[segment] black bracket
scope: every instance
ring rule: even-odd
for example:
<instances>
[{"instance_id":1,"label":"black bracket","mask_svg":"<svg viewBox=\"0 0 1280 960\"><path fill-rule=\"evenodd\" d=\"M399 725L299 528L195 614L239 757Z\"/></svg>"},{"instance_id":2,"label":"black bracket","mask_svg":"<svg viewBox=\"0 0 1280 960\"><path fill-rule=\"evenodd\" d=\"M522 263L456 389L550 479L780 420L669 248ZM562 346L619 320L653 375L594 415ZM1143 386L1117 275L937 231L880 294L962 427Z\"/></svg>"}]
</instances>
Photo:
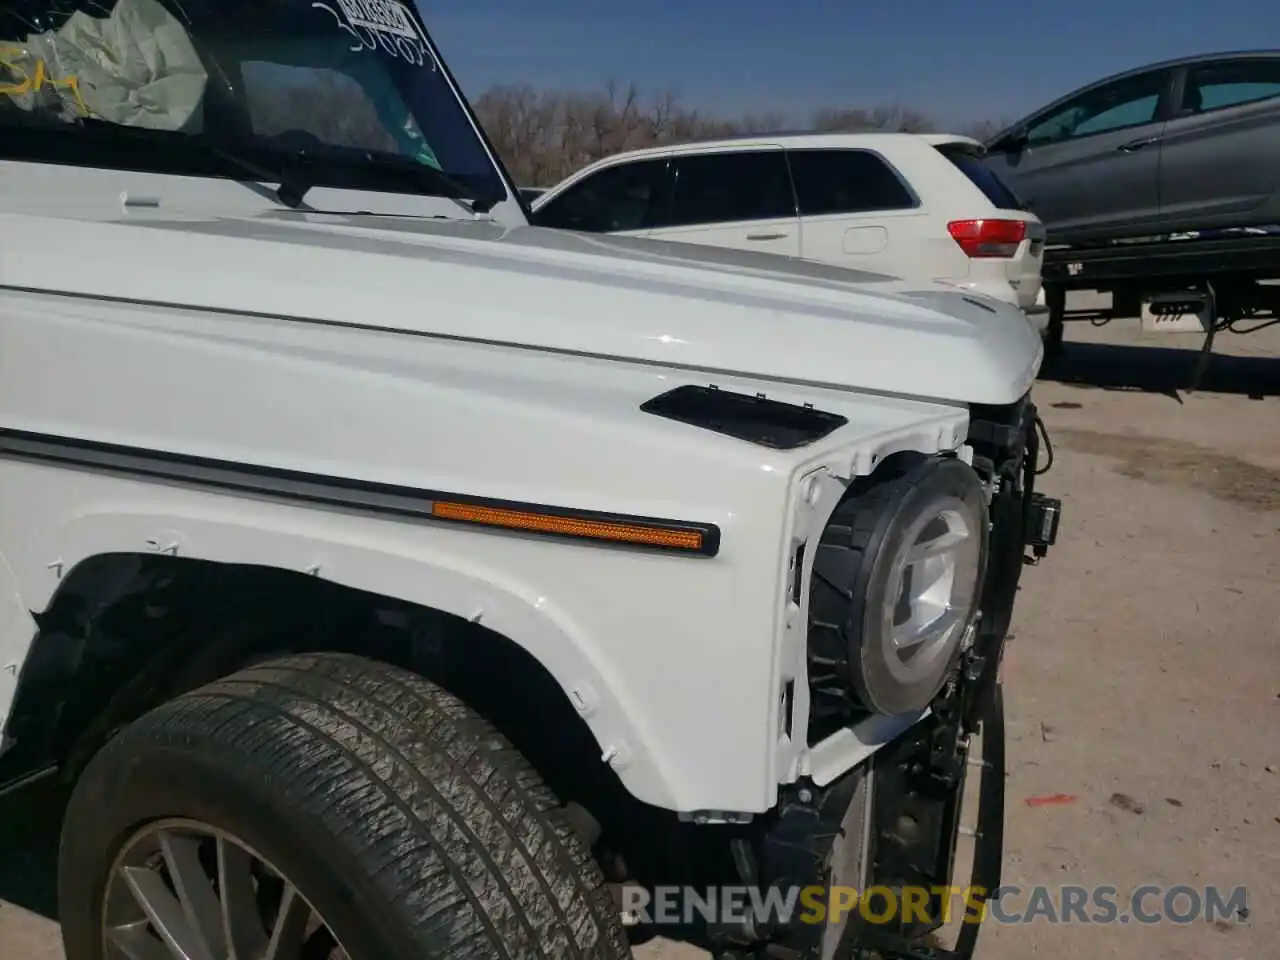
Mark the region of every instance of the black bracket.
<instances>
[{"instance_id":1,"label":"black bracket","mask_svg":"<svg viewBox=\"0 0 1280 960\"><path fill-rule=\"evenodd\" d=\"M996 682L982 712L982 759L973 866L966 906L973 905L983 908L990 895L999 890L1002 878L1005 795L1006 756L1003 699L1001 686ZM935 946L921 938L905 937L873 924L859 923L853 942L843 944L837 955L839 960L973 960L981 924L966 917L953 948Z\"/></svg>"},{"instance_id":2,"label":"black bracket","mask_svg":"<svg viewBox=\"0 0 1280 960\"><path fill-rule=\"evenodd\" d=\"M1045 557L1049 548L1056 543L1062 508L1062 503L1060 499L1048 497L1038 493L1033 493L1028 504L1028 521L1026 529L1026 545L1030 547L1037 560Z\"/></svg>"}]
</instances>

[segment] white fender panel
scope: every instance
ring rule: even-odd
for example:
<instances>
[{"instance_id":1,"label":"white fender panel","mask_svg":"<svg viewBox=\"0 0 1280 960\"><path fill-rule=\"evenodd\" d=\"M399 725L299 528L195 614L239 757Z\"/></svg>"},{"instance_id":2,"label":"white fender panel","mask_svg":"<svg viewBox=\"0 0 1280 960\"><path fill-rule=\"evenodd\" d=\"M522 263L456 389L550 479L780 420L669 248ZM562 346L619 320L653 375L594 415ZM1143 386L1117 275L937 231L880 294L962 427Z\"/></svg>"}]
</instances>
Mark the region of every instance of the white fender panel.
<instances>
[{"instance_id":1,"label":"white fender panel","mask_svg":"<svg viewBox=\"0 0 1280 960\"><path fill-rule=\"evenodd\" d=\"M18 675L28 647L36 629L35 623L22 602L17 579L4 557L0 554L0 716L6 715L16 690Z\"/></svg>"},{"instance_id":2,"label":"white fender panel","mask_svg":"<svg viewBox=\"0 0 1280 960\"><path fill-rule=\"evenodd\" d=\"M764 698L742 703L767 686L772 658L764 651L733 673L733 690L678 690L707 676L695 661L682 671L671 654L683 644L669 626L665 637L636 605L577 605L586 622L573 620L555 594L590 572L593 594L608 597L633 589L638 564L651 566L650 587L662 584L668 596L681 592L689 566L707 562L685 557L644 557L585 546L546 543L505 534L407 524L326 512L319 524L315 510L27 464L7 463L0 487L5 504L31 503L35 509L3 512L3 541L21 561L6 594L4 641L8 663L21 658L35 631L23 604L11 613L19 592L31 610L45 610L63 577L84 559L110 552L170 552L181 557L259 565L308 572L340 584L412 602L482 623L526 649L552 674L583 717L623 783L639 800L670 809L691 810L728 797L763 811L773 802L763 790L768 738L762 728L727 736L717 727L736 725L744 714L765 722ZM739 755L709 767L702 763L711 752L695 744L708 734ZM704 713L700 728L682 714L721 698L729 695L719 719ZM12 682L0 681L0 716L11 707ZM524 578L510 572L514 558L519 569L542 570L545 592L534 576ZM566 577L564 556L571 553L582 565L580 575ZM756 756L743 758L731 742L745 735ZM42 513L41 504L75 505L57 517ZM593 637L629 639L602 652ZM663 744L691 746L683 758L663 749ZM683 737L671 736L671 722L689 724ZM498 549L507 566L489 562ZM730 715L728 703L737 700L737 717Z\"/></svg>"}]
</instances>

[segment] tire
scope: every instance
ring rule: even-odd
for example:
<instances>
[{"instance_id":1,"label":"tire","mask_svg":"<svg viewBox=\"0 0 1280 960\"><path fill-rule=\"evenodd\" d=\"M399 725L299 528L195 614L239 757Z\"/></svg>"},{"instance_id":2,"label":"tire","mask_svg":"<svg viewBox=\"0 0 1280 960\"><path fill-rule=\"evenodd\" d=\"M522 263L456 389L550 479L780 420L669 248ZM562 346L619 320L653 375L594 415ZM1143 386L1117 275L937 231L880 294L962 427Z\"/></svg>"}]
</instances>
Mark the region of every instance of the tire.
<instances>
[{"instance_id":1,"label":"tire","mask_svg":"<svg viewBox=\"0 0 1280 960\"><path fill-rule=\"evenodd\" d=\"M493 958L612 960L631 956L620 917L591 853L569 826L556 799L510 743L451 694L409 672L344 654L297 655L258 665L168 702L121 731L91 760L72 795L65 820L59 864L59 892L66 960L104 960L104 896L117 858L141 825L181 817L231 834L280 872L325 921L352 960L482 960Z\"/></svg>"}]
</instances>

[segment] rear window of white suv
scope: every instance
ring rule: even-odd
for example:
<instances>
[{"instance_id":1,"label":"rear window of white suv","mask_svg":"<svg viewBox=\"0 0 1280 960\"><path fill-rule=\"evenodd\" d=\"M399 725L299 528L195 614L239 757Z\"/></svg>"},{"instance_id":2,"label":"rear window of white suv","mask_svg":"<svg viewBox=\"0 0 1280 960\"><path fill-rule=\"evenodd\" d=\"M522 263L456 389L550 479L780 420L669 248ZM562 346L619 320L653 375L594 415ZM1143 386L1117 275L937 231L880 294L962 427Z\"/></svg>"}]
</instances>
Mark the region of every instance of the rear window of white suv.
<instances>
[{"instance_id":1,"label":"rear window of white suv","mask_svg":"<svg viewBox=\"0 0 1280 960\"><path fill-rule=\"evenodd\" d=\"M787 150L787 156L801 214L807 216L860 213L915 208L917 201L898 175L879 155L868 150L804 148Z\"/></svg>"},{"instance_id":2,"label":"rear window of white suv","mask_svg":"<svg viewBox=\"0 0 1280 960\"><path fill-rule=\"evenodd\" d=\"M986 197L996 208L1004 210L1022 210L1024 205L1018 197L980 157L975 155L965 144L943 144L936 146L938 150L952 162Z\"/></svg>"}]
</instances>

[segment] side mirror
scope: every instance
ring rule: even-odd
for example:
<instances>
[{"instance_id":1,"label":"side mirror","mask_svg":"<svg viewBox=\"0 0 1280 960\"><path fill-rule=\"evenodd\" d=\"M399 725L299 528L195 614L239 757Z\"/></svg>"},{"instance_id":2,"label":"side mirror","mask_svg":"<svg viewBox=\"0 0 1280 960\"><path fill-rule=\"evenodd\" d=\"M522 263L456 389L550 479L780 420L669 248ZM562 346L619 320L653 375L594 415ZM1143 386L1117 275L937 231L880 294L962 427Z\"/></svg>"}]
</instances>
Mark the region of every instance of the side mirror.
<instances>
[{"instance_id":1,"label":"side mirror","mask_svg":"<svg viewBox=\"0 0 1280 960\"><path fill-rule=\"evenodd\" d=\"M995 144L991 152L995 152L1015 156L1022 153L1028 144L1029 138L1026 128L1018 127L1009 133Z\"/></svg>"}]
</instances>

